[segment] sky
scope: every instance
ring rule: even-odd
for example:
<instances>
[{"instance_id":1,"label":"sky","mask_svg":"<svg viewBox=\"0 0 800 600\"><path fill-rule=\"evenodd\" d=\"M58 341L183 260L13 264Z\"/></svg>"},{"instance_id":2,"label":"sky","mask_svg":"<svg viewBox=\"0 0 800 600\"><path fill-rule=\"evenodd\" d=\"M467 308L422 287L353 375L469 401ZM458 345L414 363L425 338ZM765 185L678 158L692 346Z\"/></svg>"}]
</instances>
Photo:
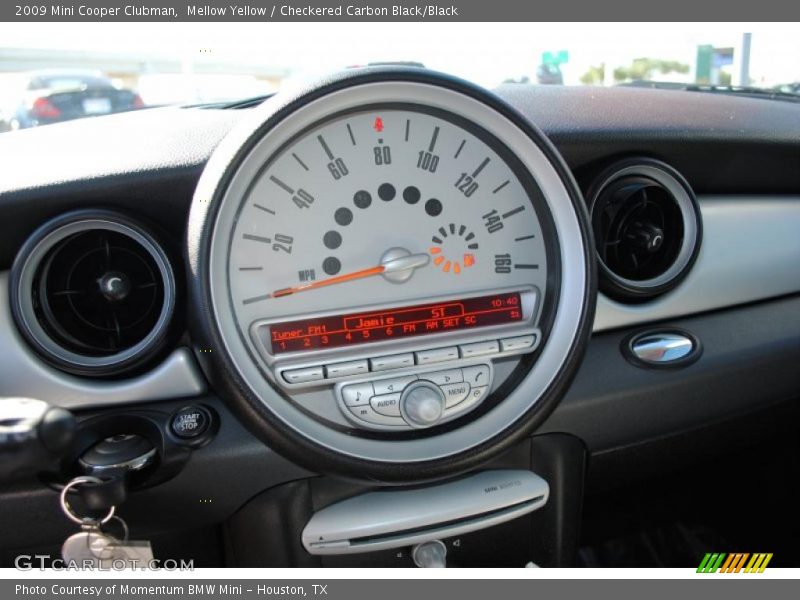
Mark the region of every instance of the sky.
<instances>
[{"instance_id":1,"label":"sky","mask_svg":"<svg viewBox=\"0 0 800 600\"><path fill-rule=\"evenodd\" d=\"M703 23L697 24L531 23L205 23L66 23L1 24L0 29L0 52L3 47L59 49L135 53L159 53L177 57L196 57L201 49L218 59L261 63L287 69L302 77L313 77L351 65L379 61L409 60L422 62L425 66L464 77L491 88L507 78L533 77L543 51L569 50L570 60L563 68L565 83L575 84L590 67L604 62L619 67L638 57L678 60L693 65L698 44L738 47L744 32L752 32L751 73L755 82L765 85L800 80L800 24Z\"/></svg>"}]
</instances>

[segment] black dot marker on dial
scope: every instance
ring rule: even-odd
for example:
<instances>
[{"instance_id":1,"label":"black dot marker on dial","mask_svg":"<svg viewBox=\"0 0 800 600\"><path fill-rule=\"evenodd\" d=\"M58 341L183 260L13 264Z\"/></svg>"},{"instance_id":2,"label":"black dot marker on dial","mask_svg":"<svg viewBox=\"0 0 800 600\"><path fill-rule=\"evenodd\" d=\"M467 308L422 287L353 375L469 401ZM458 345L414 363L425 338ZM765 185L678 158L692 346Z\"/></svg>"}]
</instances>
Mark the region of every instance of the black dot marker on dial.
<instances>
[{"instance_id":1,"label":"black dot marker on dial","mask_svg":"<svg viewBox=\"0 0 800 600\"><path fill-rule=\"evenodd\" d=\"M356 207L361 209L365 209L369 207L372 201L371 194L364 190L360 190L354 194L353 200Z\"/></svg>"},{"instance_id":2,"label":"black dot marker on dial","mask_svg":"<svg viewBox=\"0 0 800 600\"><path fill-rule=\"evenodd\" d=\"M427 214L433 217L438 216L442 211L442 203L437 199L429 199L425 204L425 209Z\"/></svg>"},{"instance_id":3,"label":"black dot marker on dial","mask_svg":"<svg viewBox=\"0 0 800 600\"><path fill-rule=\"evenodd\" d=\"M352 222L353 218L353 214L351 210L343 207L336 210L334 217L337 224L341 226L347 226Z\"/></svg>"},{"instance_id":4,"label":"black dot marker on dial","mask_svg":"<svg viewBox=\"0 0 800 600\"><path fill-rule=\"evenodd\" d=\"M405 201L409 204L416 204L420 199L421 195L419 189L414 186L409 186L404 189L403 193L403 197Z\"/></svg>"},{"instance_id":5,"label":"black dot marker on dial","mask_svg":"<svg viewBox=\"0 0 800 600\"><path fill-rule=\"evenodd\" d=\"M342 238L340 234L336 231L331 230L326 232L323 239L323 242L326 247L330 249L335 249L339 247L342 242Z\"/></svg>"},{"instance_id":6,"label":"black dot marker on dial","mask_svg":"<svg viewBox=\"0 0 800 600\"><path fill-rule=\"evenodd\" d=\"M388 183L385 183L380 186L378 190L378 194L381 199L385 201L389 201L395 198L396 192L394 186Z\"/></svg>"},{"instance_id":7,"label":"black dot marker on dial","mask_svg":"<svg viewBox=\"0 0 800 600\"><path fill-rule=\"evenodd\" d=\"M326 274L332 276L337 274L341 269L341 263L337 258L333 257L327 257L323 262L322 267Z\"/></svg>"}]
</instances>

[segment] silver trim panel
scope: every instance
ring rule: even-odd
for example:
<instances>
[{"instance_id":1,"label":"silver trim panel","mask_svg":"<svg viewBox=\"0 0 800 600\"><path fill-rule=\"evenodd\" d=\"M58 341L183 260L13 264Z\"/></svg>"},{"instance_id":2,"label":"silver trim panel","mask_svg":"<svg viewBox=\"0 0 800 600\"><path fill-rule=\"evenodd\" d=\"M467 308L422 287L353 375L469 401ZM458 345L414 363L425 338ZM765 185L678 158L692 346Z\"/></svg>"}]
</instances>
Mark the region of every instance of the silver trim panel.
<instances>
[{"instance_id":1,"label":"silver trim panel","mask_svg":"<svg viewBox=\"0 0 800 600\"><path fill-rule=\"evenodd\" d=\"M696 261L688 275L674 290L655 300L637 305L626 305L599 294L593 331L597 332L713 310L800 292L800 197L705 196L698 198L703 219L704 239Z\"/></svg>"},{"instance_id":2,"label":"silver trim panel","mask_svg":"<svg viewBox=\"0 0 800 600\"><path fill-rule=\"evenodd\" d=\"M309 553L319 555L351 554L403 547L479 530L511 520L534 511L546 504L549 497L549 484L533 472L522 470L493 470L481 472L463 479L429 487L370 492L338 502L315 513L302 532L302 544Z\"/></svg>"},{"instance_id":3,"label":"silver trim panel","mask_svg":"<svg viewBox=\"0 0 800 600\"><path fill-rule=\"evenodd\" d=\"M161 363L149 372L134 378L118 381L104 381L84 379L68 375L46 365L27 345L18 332L11 313L8 300L8 272L0 272L0 336L0 397L26 396L43 400L52 405L67 408L84 408L104 406L118 406L123 404L195 396L206 393L207 385L191 352L186 348L178 348Z\"/></svg>"}]
</instances>

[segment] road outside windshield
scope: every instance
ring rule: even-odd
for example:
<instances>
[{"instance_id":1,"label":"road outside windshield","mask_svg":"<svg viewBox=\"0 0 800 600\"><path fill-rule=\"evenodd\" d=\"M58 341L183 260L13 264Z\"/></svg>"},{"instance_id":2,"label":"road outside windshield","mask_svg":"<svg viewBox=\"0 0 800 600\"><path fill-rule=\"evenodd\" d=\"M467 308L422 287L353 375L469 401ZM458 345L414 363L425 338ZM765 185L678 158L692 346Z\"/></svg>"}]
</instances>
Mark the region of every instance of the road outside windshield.
<instances>
[{"instance_id":1,"label":"road outside windshield","mask_svg":"<svg viewBox=\"0 0 800 600\"><path fill-rule=\"evenodd\" d=\"M148 24L146 38L139 23L13 24L0 23L0 132L45 126L61 122L170 105L230 103L304 85L332 71L373 64L400 64L422 66L454 74L489 88L501 85L637 86L675 88L692 93L735 93L785 101L800 97L800 34L796 24L643 24L419 23L412 26L376 23L306 23Z\"/></svg>"}]
</instances>

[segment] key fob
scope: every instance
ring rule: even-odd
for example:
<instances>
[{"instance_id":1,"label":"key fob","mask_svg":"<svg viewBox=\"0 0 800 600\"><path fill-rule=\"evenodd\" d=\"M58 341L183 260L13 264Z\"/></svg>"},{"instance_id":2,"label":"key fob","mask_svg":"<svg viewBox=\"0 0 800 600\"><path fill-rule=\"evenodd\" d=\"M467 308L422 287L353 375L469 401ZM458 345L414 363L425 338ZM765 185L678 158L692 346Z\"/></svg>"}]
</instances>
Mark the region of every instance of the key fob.
<instances>
[{"instance_id":1,"label":"key fob","mask_svg":"<svg viewBox=\"0 0 800 600\"><path fill-rule=\"evenodd\" d=\"M84 565L91 565L95 567L101 566L101 561L110 555L107 549L115 540L98 531L82 531L71 536L66 540L62 547L62 558L67 563L74 563L79 567L83 568Z\"/></svg>"}]
</instances>

